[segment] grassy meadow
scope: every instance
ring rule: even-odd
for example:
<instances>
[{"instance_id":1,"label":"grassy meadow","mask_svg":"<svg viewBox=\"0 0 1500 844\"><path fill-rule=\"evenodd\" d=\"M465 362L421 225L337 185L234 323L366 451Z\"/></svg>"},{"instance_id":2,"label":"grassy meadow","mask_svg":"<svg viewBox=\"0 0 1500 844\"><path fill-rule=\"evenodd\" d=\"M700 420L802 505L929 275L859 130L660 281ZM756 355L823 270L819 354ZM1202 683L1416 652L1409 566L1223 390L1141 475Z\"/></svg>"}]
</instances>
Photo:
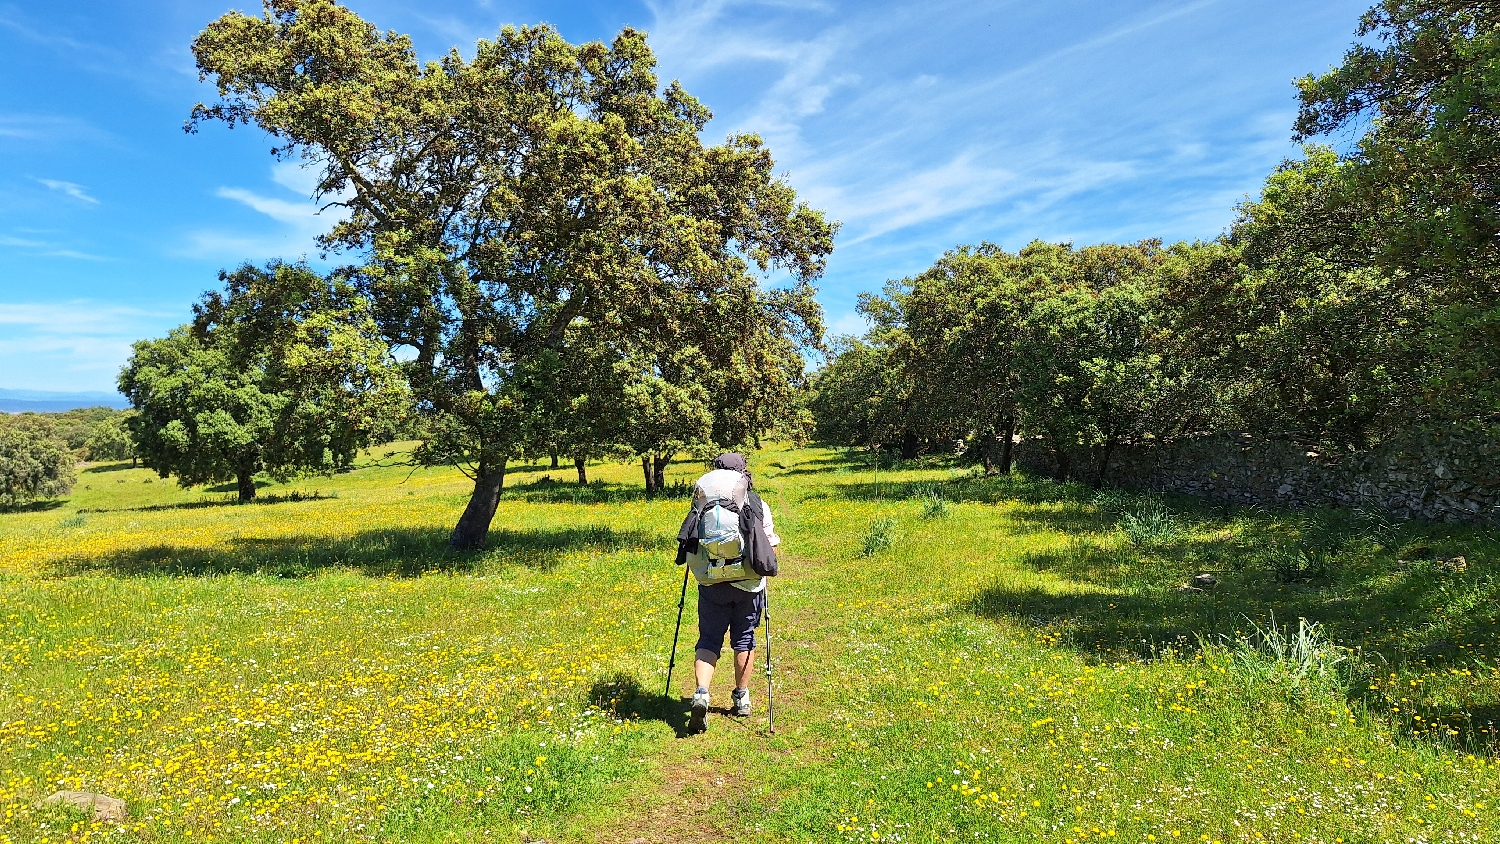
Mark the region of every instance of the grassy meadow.
<instances>
[{"instance_id":1,"label":"grassy meadow","mask_svg":"<svg viewBox=\"0 0 1500 844\"><path fill-rule=\"evenodd\" d=\"M778 729L767 735L763 677L752 684L757 716L742 722L716 711L707 734L685 738L695 618L691 590L671 702L660 698L682 574L670 562L688 484L704 467L686 460L669 467L670 495L643 499L638 466L599 463L580 489L570 467L520 466L511 473L485 554L449 555L443 545L470 486L456 470L412 469L388 446L348 473L265 486L258 504L234 505L230 490L185 490L126 464L87 467L70 499L0 517L0 842L643 841L1500 842L1499 542L1481 529L1405 522L1348 512L1282 513L1094 490L1019 477L985 478L936 460L879 468L864 454L767 448L750 459L783 539L783 573L771 586ZM129 818L119 826L38 802L60 788L102 792L128 800ZM730 679L722 668L713 688L715 707L727 705ZM1200 593L1181 586L1203 571L1219 581Z\"/></svg>"}]
</instances>

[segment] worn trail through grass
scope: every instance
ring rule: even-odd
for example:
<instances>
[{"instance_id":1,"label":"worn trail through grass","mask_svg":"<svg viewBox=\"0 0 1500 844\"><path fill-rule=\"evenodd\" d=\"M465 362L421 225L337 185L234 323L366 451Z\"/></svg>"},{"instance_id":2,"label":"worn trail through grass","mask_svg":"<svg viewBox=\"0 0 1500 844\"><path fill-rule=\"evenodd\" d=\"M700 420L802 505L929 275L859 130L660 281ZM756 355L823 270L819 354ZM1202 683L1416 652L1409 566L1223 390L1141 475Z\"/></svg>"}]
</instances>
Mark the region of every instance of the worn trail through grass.
<instances>
[{"instance_id":1,"label":"worn trail through grass","mask_svg":"<svg viewBox=\"0 0 1500 844\"><path fill-rule=\"evenodd\" d=\"M117 841L1058 841L1495 841L1500 674L1496 661L1497 543L1482 531L1386 522L1357 514L1242 512L1015 478L985 479L935 461L879 471L856 454L768 449L751 460L785 542L784 575L772 583L778 731L765 735L763 675L754 674L755 717L742 722L718 711L706 736L683 737L695 625L691 586L672 702L660 698L681 572L669 564L684 499L643 500L632 466L596 465L586 489L539 465L512 473L486 554L451 556L442 544L467 492L458 473L402 468L383 452L352 473L270 488L269 503L230 507L219 494L179 490L138 470L95 467L63 506L0 517L0 842ZM36 801L62 787L123 796L131 815L120 827ZM1319 623L1297 658L1276 654L1262 633L1304 617ZM1207 593L1179 590L1187 577L1208 570L1219 580ZM686 461L672 465L668 480L690 481L702 467ZM714 680L715 707L728 703L727 664Z\"/></svg>"}]
</instances>

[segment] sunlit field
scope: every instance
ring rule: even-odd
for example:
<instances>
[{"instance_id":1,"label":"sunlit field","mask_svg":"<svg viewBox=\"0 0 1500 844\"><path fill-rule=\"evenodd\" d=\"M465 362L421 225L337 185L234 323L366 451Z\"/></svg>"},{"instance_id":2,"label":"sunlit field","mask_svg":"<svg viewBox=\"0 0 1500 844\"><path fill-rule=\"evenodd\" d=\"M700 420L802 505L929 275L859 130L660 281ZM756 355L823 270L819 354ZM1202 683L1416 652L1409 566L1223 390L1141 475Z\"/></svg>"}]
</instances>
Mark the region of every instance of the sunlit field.
<instances>
[{"instance_id":1,"label":"sunlit field","mask_svg":"<svg viewBox=\"0 0 1500 844\"><path fill-rule=\"evenodd\" d=\"M1141 497L1017 477L990 480L938 460L879 468L865 455L824 450L760 450L751 464L784 539L783 574L771 585L778 728L766 734L764 678L752 684L757 715L743 722L716 711L707 734L684 738L694 622L691 590L671 702L661 699L682 571L670 565L687 485L704 467L685 459L668 468L669 495L644 500L637 466L597 463L581 489L570 467L522 466L512 472L485 554L449 555L444 543L470 488L458 471L403 467L399 447L380 448L349 473L264 486L259 504L233 505L231 490L183 490L129 464L88 467L63 503L0 516L0 841L970 841L1349 842L1498 840L1500 673L1496 660L1497 540L1481 531L1339 513L1287 514ZM100 792L126 799L130 815L120 826L39 801L60 788ZM722 670L713 687L716 708L728 704L729 679ZM1202 592L1180 588L1200 572L1219 581Z\"/></svg>"}]
</instances>

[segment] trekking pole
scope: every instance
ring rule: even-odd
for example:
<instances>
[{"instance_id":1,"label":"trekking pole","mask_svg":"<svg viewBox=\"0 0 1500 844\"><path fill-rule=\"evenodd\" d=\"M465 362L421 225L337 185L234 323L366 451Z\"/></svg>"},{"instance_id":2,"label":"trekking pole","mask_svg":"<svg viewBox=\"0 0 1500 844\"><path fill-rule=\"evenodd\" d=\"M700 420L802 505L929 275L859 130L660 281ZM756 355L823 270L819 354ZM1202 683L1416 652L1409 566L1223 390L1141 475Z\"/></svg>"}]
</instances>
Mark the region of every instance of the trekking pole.
<instances>
[{"instance_id":1,"label":"trekking pole","mask_svg":"<svg viewBox=\"0 0 1500 844\"><path fill-rule=\"evenodd\" d=\"M675 666L675 659L683 612L685 604L685 596L689 570L684 564L684 572L676 624L669 663L664 698L670 699L672 673Z\"/></svg>"},{"instance_id":2,"label":"trekking pole","mask_svg":"<svg viewBox=\"0 0 1500 844\"><path fill-rule=\"evenodd\" d=\"M772 678L772 660L771 651L772 643L769 604L769 587L767 586L764 595L764 606L766 641L766 660L765 671L768 687L767 705L768 723L768 734L774 734L774 692Z\"/></svg>"}]
</instances>

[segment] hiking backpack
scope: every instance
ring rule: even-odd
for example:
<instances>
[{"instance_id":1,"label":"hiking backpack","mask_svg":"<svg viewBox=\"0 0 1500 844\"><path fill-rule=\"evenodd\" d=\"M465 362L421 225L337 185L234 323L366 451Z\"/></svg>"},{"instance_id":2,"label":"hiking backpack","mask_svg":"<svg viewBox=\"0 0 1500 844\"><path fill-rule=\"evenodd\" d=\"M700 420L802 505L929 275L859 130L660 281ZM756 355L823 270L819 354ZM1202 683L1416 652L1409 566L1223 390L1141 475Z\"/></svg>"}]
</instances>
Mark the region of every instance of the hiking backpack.
<instances>
[{"instance_id":1,"label":"hiking backpack","mask_svg":"<svg viewBox=\"0 0 1500 844\"><path fill-rule=\"evenodd\" d=\"M732 504L722 499L717 499L707 503L699 520L698 530L699 546L710 562L704 578L711 583L723 583L751 579L758 577L744 562L744 542L739 530L739 514Z\"/></svg>"}]
</instances>

